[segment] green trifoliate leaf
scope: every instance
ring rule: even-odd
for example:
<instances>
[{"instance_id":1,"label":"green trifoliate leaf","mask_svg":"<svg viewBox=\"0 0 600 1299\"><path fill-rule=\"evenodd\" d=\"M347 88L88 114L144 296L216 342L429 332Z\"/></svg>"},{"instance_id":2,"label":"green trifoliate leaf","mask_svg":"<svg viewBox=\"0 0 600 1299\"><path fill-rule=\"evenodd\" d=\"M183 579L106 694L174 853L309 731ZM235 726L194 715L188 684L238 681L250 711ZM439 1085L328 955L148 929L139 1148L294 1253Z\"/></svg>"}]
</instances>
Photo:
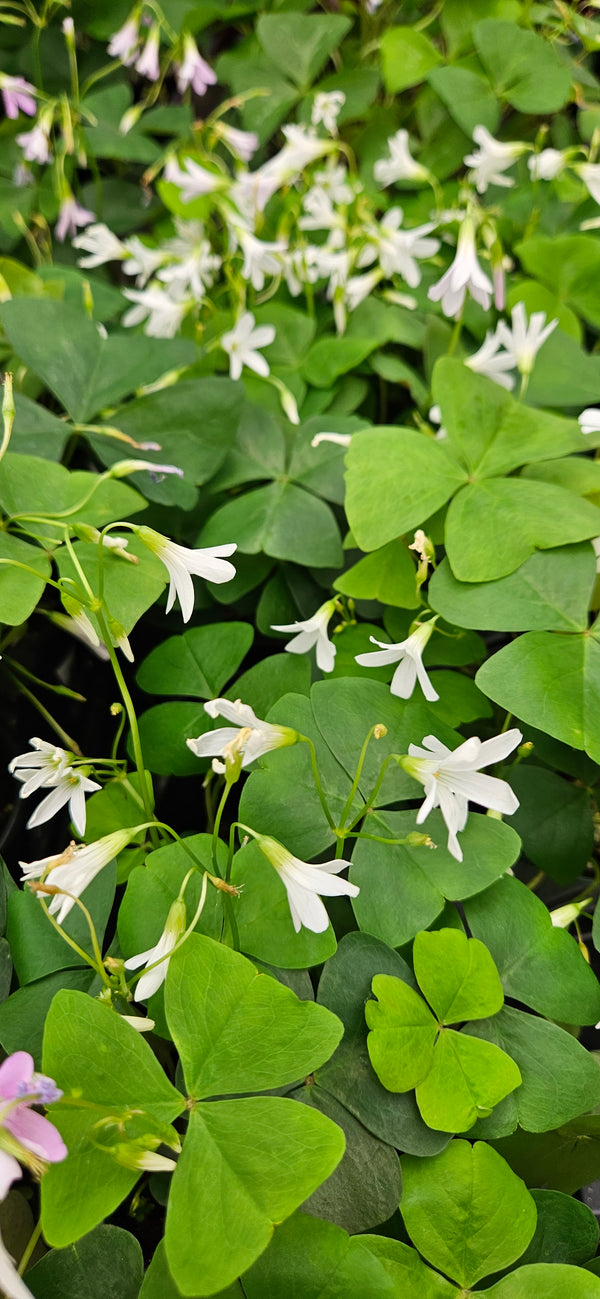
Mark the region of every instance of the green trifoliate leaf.
<instances>
[{"instance_id":1,"label":"green trifoliate leaf","mask_svg":"<svg viewBox=\"0 0 600 1299\"><path fill-rule=\"evenodd\" d=\"M475 939L469 939L460 930L444 929L429 933L425 931L417 934L414 944L413 955L415 974L421 990L441 1023L453 1024L469 1018L476 1019L495 1014L503 1006L504 996L499 975L491 956L484 944Z\"/></svg>"}]
</instances>

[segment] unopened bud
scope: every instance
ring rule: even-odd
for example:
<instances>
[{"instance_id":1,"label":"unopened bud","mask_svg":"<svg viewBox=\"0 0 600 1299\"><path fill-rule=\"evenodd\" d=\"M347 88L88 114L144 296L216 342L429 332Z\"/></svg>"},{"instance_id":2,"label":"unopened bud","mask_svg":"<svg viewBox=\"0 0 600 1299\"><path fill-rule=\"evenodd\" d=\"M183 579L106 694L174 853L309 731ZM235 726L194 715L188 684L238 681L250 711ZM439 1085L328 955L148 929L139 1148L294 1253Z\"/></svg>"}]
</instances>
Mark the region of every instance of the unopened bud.
<instances>
[{"instance_id":1,"label":"unopened bud","mask_svg":"<svg viewBox=\"0 0 600 1299\"><path fill-rule=\"evenodd\" d=\"M387 727L383 724L376 724L373 730L373 738L378 739L385 737L387 734Z\"/></svg>"},{"instance_id":2,"label":"unopened bud","mask_svg":"<svg viewBox=\"0 0 600 1299\"><path fill-rule=\"evenodd\" d=\"M588 897L579 902L569 903L550 912L551 923L554 927L567 928L578 918L582 911L592 903L592 899Z\"/></svg>"}]
</instances>

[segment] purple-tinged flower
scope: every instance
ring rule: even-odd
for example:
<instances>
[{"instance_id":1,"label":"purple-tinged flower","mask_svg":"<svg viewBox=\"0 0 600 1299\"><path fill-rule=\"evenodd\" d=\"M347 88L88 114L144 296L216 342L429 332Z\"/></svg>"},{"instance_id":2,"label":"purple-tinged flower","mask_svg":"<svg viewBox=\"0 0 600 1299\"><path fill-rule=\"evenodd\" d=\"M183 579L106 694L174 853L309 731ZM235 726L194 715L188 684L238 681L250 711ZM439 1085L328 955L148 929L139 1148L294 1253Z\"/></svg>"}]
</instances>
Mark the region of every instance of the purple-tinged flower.
<instances>
[{"instance_id":1,"label":"purple-tinged flower","mask_svg":"<svg viewBox=\"0 0 600 1299\"><path fill-rule=\"evenodd\" d=\"M136 71L142 76L146 77L152 81L157 81L160 74L159 54L160 32L158 25L155 24L151 29L143 50L137 60L135 64Z\"/></svg>"},{"instance_id":2,"label":"purple-tinged flower","mask_svg":"<svg viewBox=\"0 0 600 1299\"><path fill-rule=\"evenodd\" d=\"M139 39L139 29L136 17L130 17L120 29L112 36L107 49L108 54L114 58L118 58L124 66L129 66L135 61Z\"/></svg>"},{"instance_id":3,"label":"purple-tinged flower","mask_svg":"<svg viewBox=\"0 0 600 1299\"><path fill-rule=\"evenodd\" d=\"M61 1136L50 1121L30 1108L34 1104L50 1104L62 1095L51 1078L34 1073L34 1060L27 1052L19 1051L9 1056L0 1066L0 1198L4 1198L12 1182L21 1176L18 1159L38 1175L44 1170L45 1164L62 1161L68 1153Z\"/></svg>"},{"instance_id":4,"label":"purple-tinged flower","mask_svg":"<svg viewBox=\"0 0 600 1299\"><path fill-rule=\"evenodd\" d=\"M29 116L34 116L36 112L35 87L20 76L15 77L0 73L0 88L7 117L13 120L17 119L20 111Z\"/></svg>"},{"instance_id":5,"label":"purple-tinged flower","mask_svg":"<svg viewBox=\"0 0 600 1299\"><path fill-rule=\"evenodd\" d=\"M182 95L189 85L198 96L203 96L210 85L216 84L217 77L214 71L201 55L191 34L186 33L184 37L182 62L177 66L177 89Z\"/></svg>"},{"instance_id":6,"label":"purple-tinged flower","mask_svg":"<svg viewBox=\"0 0 600 1299\"><path fill-rule=\"evenodd\" d=\"M55 235L58 241L63 242L68 234L71 239L76 235L77 228L86 226L95 221L95 213L82 207L75 199L71 192L61 202L58 220L55 229Z\"/></svg>"}]
</instances>

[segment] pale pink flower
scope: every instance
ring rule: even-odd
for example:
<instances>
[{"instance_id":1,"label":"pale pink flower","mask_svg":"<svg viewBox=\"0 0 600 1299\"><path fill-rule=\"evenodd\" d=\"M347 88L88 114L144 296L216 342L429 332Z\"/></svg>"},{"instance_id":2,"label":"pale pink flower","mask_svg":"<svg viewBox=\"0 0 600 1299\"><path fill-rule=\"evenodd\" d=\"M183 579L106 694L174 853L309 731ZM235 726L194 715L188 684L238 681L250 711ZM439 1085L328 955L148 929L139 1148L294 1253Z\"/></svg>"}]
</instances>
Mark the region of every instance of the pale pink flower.
<instances>
[{"instance_id":1,"label":"pale pink flower","mask_svg":"<svg viewBox=\"0 0 600 1299\"><path fill-rule=\"evenodd\" d=\"M71 192L61 202L58 219L55 229L55 237L62 243L68 235L72 239L76 234L77 228L86 226L95 221L95 213L82 207L75 199Z\"/></svg>"},{"instance_id":2,"label":"pale pink flower","mask_svg":"<svg viewBox=\"0 0 600 1299\"><path fill-rule=\"evenodd\" d=\"M135 61L139 39L139 29L137 17L130 17L120 29L112 36L107 49L108 54L113 58L118 58L126 66L130 66Z\"/></svg>"},{"instance_id":3,"label":"pale pink flower","mask_svg":"<svg viewBox=\"0 0 600 1299\"><path fill-rule=\"evenodd\" d=\"M186 33L184 37L183 58L177 69L177 89L182 95L189 85L198 96L204 95L209 86L216 84L217 77L215 72L201 55L191 34Z\"/></svg>"},{"instance_id":4,"label":"pale pink flower","mask_svg":"<svg viewBox=\"0 0 600 1299\"><path fill-rule=\"evenodd\" d=\"M36 112L35 87L20 76L15 77L0 73L0 88L7 117L13 120L17 119L20 111L29 116L34 116Z\"/></svg>"}]
</instances>

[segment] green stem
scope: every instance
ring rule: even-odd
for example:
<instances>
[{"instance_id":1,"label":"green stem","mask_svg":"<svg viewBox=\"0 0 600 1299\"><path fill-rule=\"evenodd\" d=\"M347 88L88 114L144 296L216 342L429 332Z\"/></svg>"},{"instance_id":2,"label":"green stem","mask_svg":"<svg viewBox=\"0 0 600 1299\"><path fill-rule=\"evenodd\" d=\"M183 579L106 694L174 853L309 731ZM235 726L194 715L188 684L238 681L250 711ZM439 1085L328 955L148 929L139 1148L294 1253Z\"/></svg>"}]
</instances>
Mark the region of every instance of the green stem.
<instances>
[{"instance_id":1,"label":"green stem","mask_svg":"<svg viewBox=\"0 0 600 1299\"><path fill-rule=\"evenodd\" d=\"M330 811L321 783L318 768L315 748L312 740L306 736L298 734L298 741L307 743L309 747L313 778L320 803L327 821L331 829L335 832L336 828L335 822Z\"/></svg>"},{"instance_id":2,"label":"green stem","mask_svg":"<svg viewBox=\"0 0 600 1299\"><path fill-rule=\"evenodd\" d=\"M21 1257L18 1267L18 1271L19 1277L23 1275L42 1233L41 1215L38 1221L34 1228Z\"/></svg>"},{"instance_id":3,"label":"green stem","mask_svg":"<svg viewBox=\"0 0 600 1299\"><path fill-rule=\"evenodd\" d=\"M116 652L112 644L103 609L95 610L99 627L108 653L127 714L130 727L134 754L134 758L140 781L140 791L143 799L145 812L148 820L154 822L154 806L150 794L142 750L138 724L134 706L119 663ZM159 842L154 826L150 826L150 833L154 848L158 846Z\"/></svg>"},{"instance_id":4,"label":"green stem","mask_svg":"<svg viewBox=\"0 0 600 1299\"><path fill-rule=\"evenodd\" d=\"M81 749L77 743L61 726L49 711L25 684L3 663L4 670L9 678L13 681L18 690L33 706L44 719L61 740L64 746L74 752L77 756L82 757Z\"/></svg>"},{"instance_id":5,"label":"green stem","mask_svg":"<svg viewBox=\"0 0 600 1299\"><path fill-rule=\"evenodd\" d=\"M356 795L366 756L368 746L374 734L375 726L372 726L368 732L361 748L356 771L352 784L349 795L343 810L338 827L338 832L344 829L346 819L350 812Z\"/></svg>"},{"instance_id":6,"label":"green stem","mask_svg":"<svg viewBox=\"0 0 600 1299\"><path fill-rule=\"evenodd\" d=\"M44 898L41 894L37 894L42 906L42 907L48 919L55 930L66 943L79 955L81 959L93 969L101 977L103 982L110 987L110 983L101 959L98 967L96 961L67 934L50 913ZM74 895L68 894L61 890L64 895L71 897L75 900Z\"/></svg>"},{"instance_id":7,"label":"green stem","mask_svg":"<svg viewBox=\"0 0 600 1299\"><path fill-rule=\"evenodd\" d=\"M386 774L388 765L391 760L395 755L389 754L384 760L375 784L371 793L366 800L364 805L352 820L348 829L349 831L353 830L354 826L366 815L371 808L378 794Z\"/></svg>"},{"instance_id":8,"label":"green stem","mask_svg":"<svg viewBox=\"0 0 600 1299\"><path fill-rule=\"evenodd\" d=\"M215 816L212 834L212 859L215 872L218 876L222 876L219 867L217 854L218 850L219 834L220 825L223 813L231 787L231 782L227 781L220 800Z\"/></svg>"}]
</instances>

